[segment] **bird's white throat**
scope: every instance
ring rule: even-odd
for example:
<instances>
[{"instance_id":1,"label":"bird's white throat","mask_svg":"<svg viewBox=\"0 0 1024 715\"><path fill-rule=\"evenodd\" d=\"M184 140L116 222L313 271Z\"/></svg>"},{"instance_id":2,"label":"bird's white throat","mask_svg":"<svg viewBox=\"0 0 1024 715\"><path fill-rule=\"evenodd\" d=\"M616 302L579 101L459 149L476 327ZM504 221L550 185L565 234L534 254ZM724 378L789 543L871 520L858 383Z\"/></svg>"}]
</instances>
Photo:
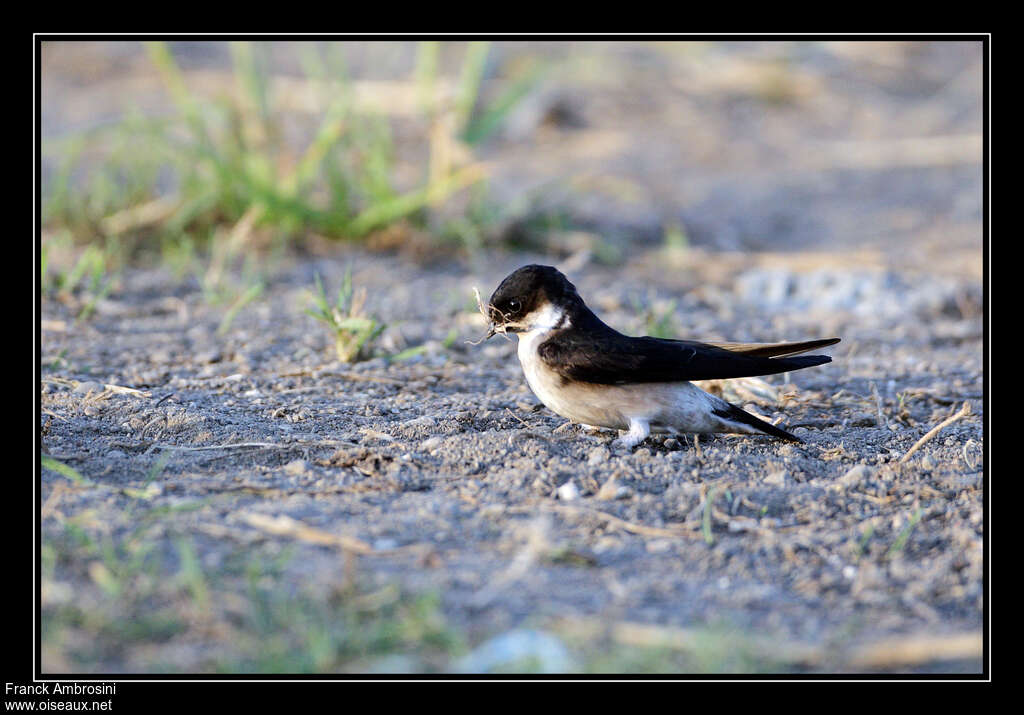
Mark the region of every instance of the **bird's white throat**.
<instances>
[{"instance_id":1,"label":"bird's white throat","mask_svg":"<svg viewBox=\"0 0 1024 715\"><path fill-rule=\"evenodd\" d=\"M520 359L524 359L524 355L533 356L539 343L550 333L557 328L569 327L570 321L566 318L564 310L550 303L546 303L543 307L525 316L522 322L527 326L527 330L519 334L519 347L518 352Z\"/></svg>"}]
</instances>

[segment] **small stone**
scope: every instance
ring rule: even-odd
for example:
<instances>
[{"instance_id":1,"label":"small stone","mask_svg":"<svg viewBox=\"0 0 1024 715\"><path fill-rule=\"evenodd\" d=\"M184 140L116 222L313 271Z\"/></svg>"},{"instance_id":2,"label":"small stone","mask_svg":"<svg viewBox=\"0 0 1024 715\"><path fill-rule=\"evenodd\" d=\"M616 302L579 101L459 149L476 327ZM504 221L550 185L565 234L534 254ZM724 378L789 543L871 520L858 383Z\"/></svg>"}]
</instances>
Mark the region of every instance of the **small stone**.
<instances>
[{"instance_id":1,"label":"small stone","mask_svg":"<svg viewBox=\"0 0 1024 715\"><path fill-rule=\"evenodd\" d=\"M877 423L877 419L875 416L868 413L857 413L848 422L849 426L875 426Z\"/></svg>"},{"instance_id":2,"label":"small stone","mask_svg":"<svg viewBox=\"0 0 1024 715\"><path fill-rule=\"evenodd\" d=\"M407 420L401 423L400 427L415 429L430 429L436 427L436 421L431 417L426 415ZM398 412L398 409L393 409L392 412Z\"/></svg>"},{"instance_id":3,"label":"small stone","mask_svg":"<svg viewBox=\"0 0 1024 715\"><path fill-rule=\"evenodd\" d=\"M436 436L427 439L420 443L420 448L425 451L430 452L434 450L439 447L442 443L442 439Z\"/></svg>"},{"instance_id":4,"label":"small stone","mask_svg":"<svg viewBox=\"0 0 1024 715\"><path fill-rule=\"evenodd\" d=\"M104 389L102 384L92 381L80 382L74 389L73 392L77 394L102 393Z\"/></svg>"},{"instance_id":5,"label":"small stone","mask_svg":"<svg viewBox=\"0 0 1024 715\"><path fill-rule=\"evenodd\" d=\"M612 477L603 484L596 495L596 498L603 501L612 500L616 498L619 489L619 485L614 477Z\"/></svg>"},{"instance_id":6,"label":"small stone","mask_svg":"<svg viewBox=\"0 0 1024 715\"><path fill-rule=\"evenodd\" d=\"M284 467L284 471L288 474L295 476L299 476L305 474L308 470L308 465L306 461L301 459L297 459L290 462Z\"/></svg>"},{"instance_id":7,"label":"small stone","mask_svg":"<svg viewBox=\"0 0 1024 715\"><path fill-rule=\"evenodd\" d=\"M789 473L785 470L779 470L766 475L763 480L765 484L773 486L783 487L785 484Z\"/></svg>"},{"instance_id":8,"label":"small stone","mask_svg":"<svg viewBox=\"0 0 1024 715\"><path fill-rule=\"evenodd\" d=\"M557 488L557 496L559 500L566 501L571 501L579 498L580 494L579 489L572 480L571 480Z\"/></svg>"},{"instance_id":9,"label":"small stone","mask_svg":"<svg viewBox=\"0 0 1024 715\"><path fill-rule=\"evenodd\" d=\"M849 489L854 487L871 476L874 471L866 465L860 464L853 467L837 480L834 486L837 489Z\"/></svg>"},{"instance_id":10,"label":"small stone","mask_svg":"<svg viewBox=\"0 0 1024 715\"><path fill-rule=\"evenodd\" d=\"M616 537L610 536L603 536L594 545L592 549L594 553L599 554L612 550L617 550L620 546L620 542Z\"/></svg>"},{"instance_id":11,"label":"small stone","mask_svg":"<svg viewBox=\"0 0 1024 715\"><path fill-rule=\"evenodd\" d=\"M648 542L646 546L646 551L649 553L663 553L671 549L672 545L672 542L666 539L659 539Z\"/></svg>"},{"instance_id":12,"label":"small stone","mask_svg":"<svg viewBox=\"0 0 1024 715\"><path fill-rule=\"evenodd\" d=\"M575 666L572 658L564 644L555 635L542 631L521 629L506 632L483 643L457 662L455 671L471 673L517 672L517 668L521 669L524 663L529 664L533 671L543 673L569 673Z\"/></svg>"},{"instance_id":13,"label":"small stone","mask_svg":"<svg viewBox=\"0 0 1024 715\"><path fill-rule=\"evenodd\" d=\"M598 446L591 450L588 457L588 466L594 466L599 465L607 460L610 454L607 448L603 446Z\"/></svg>"},{"instance_id":14,"label":"small stone","mask_svg":"<svg viewBox=\"0 0 1024 715\"><path fill-rule=\"evenodd\" d=\"M664 441L663 446L667 449L675 450L679 448L681 443L678 439L674 438L669 438Z\"/></svg>"}]
</instances>

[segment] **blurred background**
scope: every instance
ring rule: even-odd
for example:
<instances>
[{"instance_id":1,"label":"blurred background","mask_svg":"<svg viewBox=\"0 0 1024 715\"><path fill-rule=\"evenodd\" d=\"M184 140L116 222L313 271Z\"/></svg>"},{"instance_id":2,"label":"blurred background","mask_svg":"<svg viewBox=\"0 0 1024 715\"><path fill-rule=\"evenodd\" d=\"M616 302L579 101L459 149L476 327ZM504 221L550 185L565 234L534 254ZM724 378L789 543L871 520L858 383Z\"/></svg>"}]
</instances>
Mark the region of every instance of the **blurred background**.
<instances>
[{"instance_id":1,"label":"blurred background","mask_svg":"<svg viewBox=\"0 0 1024 715\"><path fill-rule=\"evenodd\" d=\"M931 271L980 269L982 180L981 43L977 42L678 42L51 42L42 47L43 249L54 281L76 269L84 246L91 246L84 275L111 275L131 261L157 261L185 275L217 253L293 248L323 252L339 242L400 251L426 259L471 256L490 249L532 251L563 258L582 252L607 265L629 260L641 251L666 247L721 252L784 251L858 252L860 258L900 267L927 266Z\"/></svg>"},{"instance_id":2,"label":"blurred background","mask_svg":"<svg viewBox=\"0 0 1024 715\"><path fill-rule=\"evenodd\" d=\"M512 671L494 650L539 657L548 672L776 672L939 668L936 658L979 672L983 602L983 42L809 41L508 42L44 42L41 51L41 234L43 496L43 660L45 672ZM657 441L621 458L541 408L525 384L512 341L473 342L485 329L472 290L487 296L507 273L531 261L560 266L603 320L629 334L756 342L841 336L832 365L768 379L738 398L809 438L804 452L759 440ZM916 441L970 400L974 408L906 462ZM758 640L755 658L720 633L719 623ZM580 647L573 667L556 640L521 628L544 627ZM566 517L565 493L604 521ZM642 646L642 659L609 645Z\"/></svg>"}]
</instances>

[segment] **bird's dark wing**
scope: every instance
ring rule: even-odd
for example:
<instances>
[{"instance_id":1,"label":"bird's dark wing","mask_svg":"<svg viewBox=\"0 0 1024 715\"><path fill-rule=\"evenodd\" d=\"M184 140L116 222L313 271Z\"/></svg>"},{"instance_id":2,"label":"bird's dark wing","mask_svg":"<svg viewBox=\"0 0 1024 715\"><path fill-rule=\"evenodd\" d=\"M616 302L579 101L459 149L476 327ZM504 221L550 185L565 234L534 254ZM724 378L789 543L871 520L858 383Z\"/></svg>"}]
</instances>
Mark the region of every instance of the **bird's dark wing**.
<instances>
[{"instance_id":1,"label":"bird's dark wing","mask_svg":"<svg viewBox=\"0 0 1024 715\"><path fill-rule=\"evenodd\" d=\"M743 377L781 373L830 362L832 358L822 355L798 357L768 357L729 350L719 346L692 341L658 339L650 337L628 337L611 330L598 332L568 329L555 334L538 347L538 354L543 363L565 379L601 384L617 384L684 381Z\"/></svg>"}]
</instances>

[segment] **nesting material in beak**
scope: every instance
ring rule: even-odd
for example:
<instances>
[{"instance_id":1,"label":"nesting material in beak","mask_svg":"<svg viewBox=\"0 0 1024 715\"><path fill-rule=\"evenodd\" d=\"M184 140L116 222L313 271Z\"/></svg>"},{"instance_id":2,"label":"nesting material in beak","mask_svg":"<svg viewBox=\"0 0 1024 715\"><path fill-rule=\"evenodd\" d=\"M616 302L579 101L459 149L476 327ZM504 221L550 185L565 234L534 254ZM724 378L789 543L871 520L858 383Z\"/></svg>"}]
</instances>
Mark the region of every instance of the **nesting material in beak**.
<instances>
[{"instance_id":1,"label":"nesting material in beak","mask_svg":"<svg viewBox=\"0 0 1024 715\"><path fill-rule=\"evenodd\" d=\"M478 309L488 323L488 331L484 337L476 341L467 341L467 343L474 345L478 345L499 333L505 334L504 326L497 326L491 317L491 314L484 305L478 289L474 285L473 289Z\"/></svg>"}]
</instances>

